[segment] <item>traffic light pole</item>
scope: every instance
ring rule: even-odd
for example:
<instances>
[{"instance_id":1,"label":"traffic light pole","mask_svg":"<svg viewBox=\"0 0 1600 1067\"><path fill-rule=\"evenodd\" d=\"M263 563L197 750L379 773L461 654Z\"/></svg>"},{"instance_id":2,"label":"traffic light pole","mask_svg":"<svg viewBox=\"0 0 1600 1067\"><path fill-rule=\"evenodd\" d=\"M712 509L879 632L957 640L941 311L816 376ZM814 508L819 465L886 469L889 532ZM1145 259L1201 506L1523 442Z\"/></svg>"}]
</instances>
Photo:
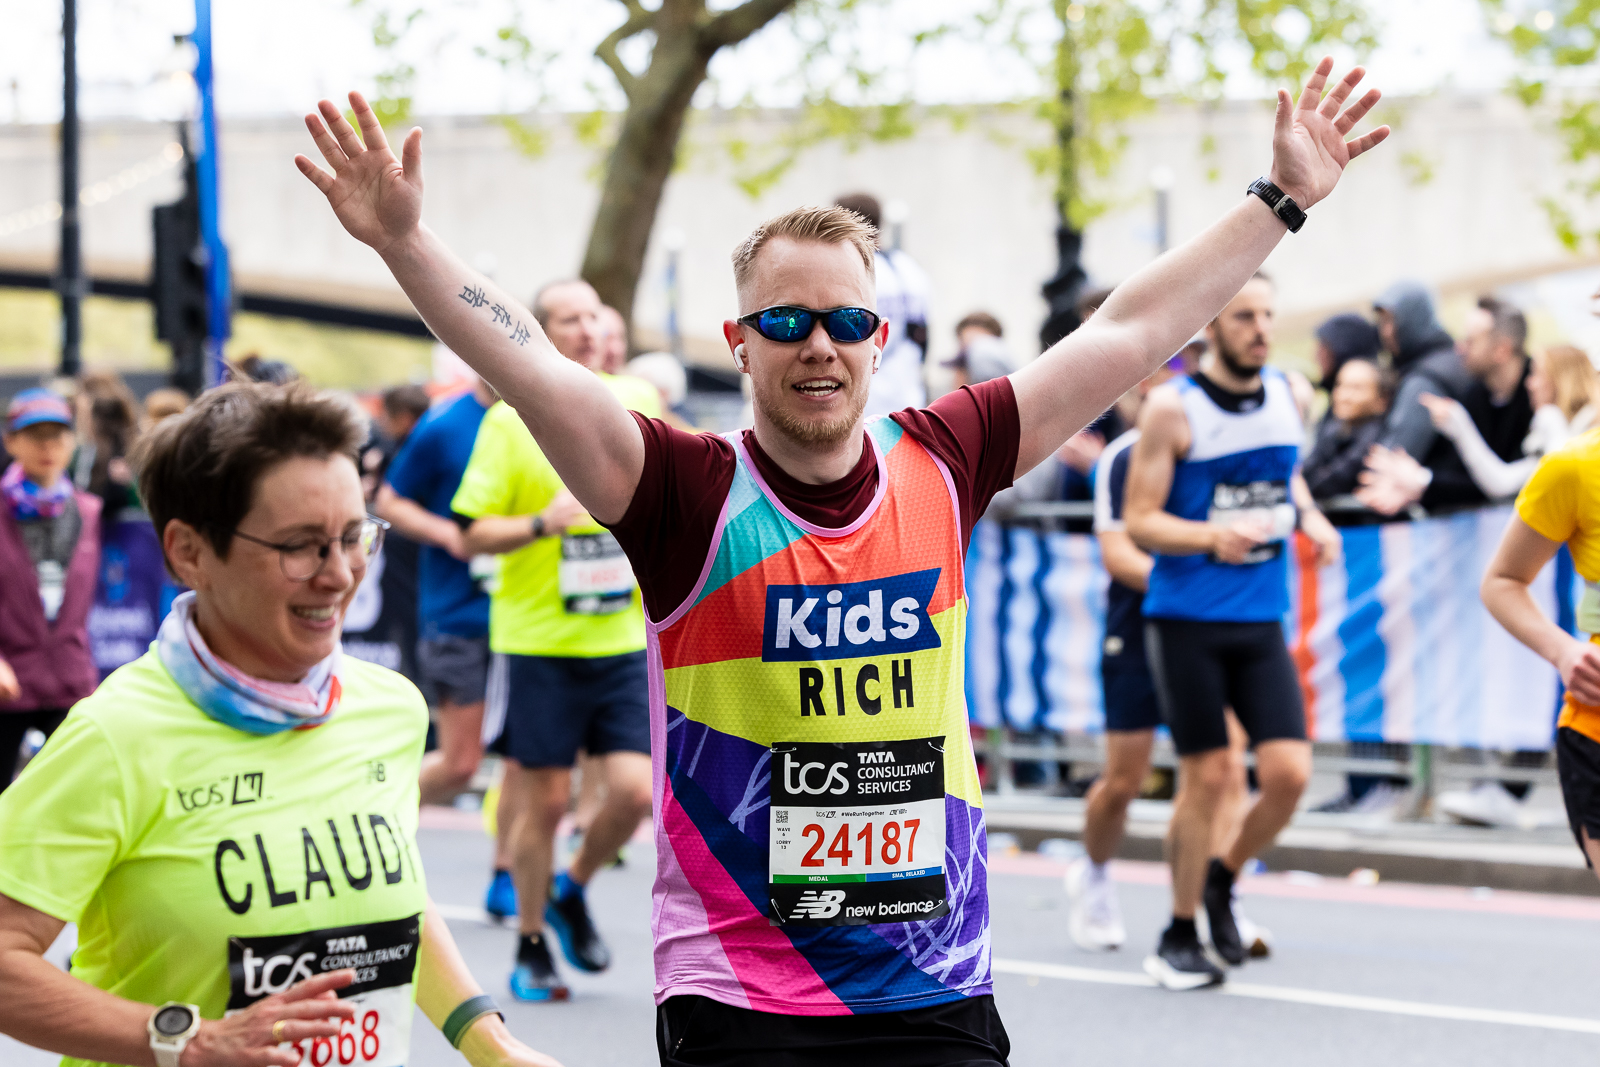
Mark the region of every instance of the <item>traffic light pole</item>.
<instances>
[{"instance_id":1,"label":"traffic light pole","mask_svg":"<svg viewBox=\"0 0 1600 1067\"><path fill-rule=\"evenodd\" d=\"M81 247L79 183L79 154L80 136L77 106L76 19L76 0L63 0L63 115L61 127L61 225L56 284L61 306L61 350L59 372L64 377L77 376L82 366L82 298L87 289L83 268Z\"/></svg>"}]
</instances>

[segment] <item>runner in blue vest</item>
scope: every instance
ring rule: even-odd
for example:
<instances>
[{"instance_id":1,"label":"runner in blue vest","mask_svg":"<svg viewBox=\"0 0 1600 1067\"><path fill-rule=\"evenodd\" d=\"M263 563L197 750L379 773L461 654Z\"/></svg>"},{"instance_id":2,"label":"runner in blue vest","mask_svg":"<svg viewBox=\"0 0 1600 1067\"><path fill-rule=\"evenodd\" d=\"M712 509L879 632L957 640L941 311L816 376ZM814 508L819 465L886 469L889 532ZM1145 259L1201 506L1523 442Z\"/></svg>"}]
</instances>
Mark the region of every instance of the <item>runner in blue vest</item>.
<instances>
[{"instance_id":1,"label":"runner in blue vest","mask_svg":"<svg viewBox=\"0 0 1600 1067\"><path fill-rule=\"evenodd\" d=\"M1271 842L1291 817L1309 776L1311 757L1299 684L1281 626L1288 607L1288 568L1296 525L1318 543L1323 564L1338 558L1340 536L1315 506L1298 468L1304 429L1287 378L1266 364L1272 340L1274 286L1258 272L1208 327L1211 348L1195 373L1152 391L1140 416L1125 505L1127 531L1155 558L1143 607L1147 623L1147 653L1161 705L1180 759L1180 786L1167 839L1173 880L1173 919L1144 968L1168 989L1190 989L1222 982L1225 972L1204 950L1195 919L1204 919L1209 946L1222 961L1237 967L1248 957L1233 914L1233 883L1242 865ZM1212 824L1231 774L1226 713L1232 707L1255 751L1260 794L1224 855L1212 856Z\"/></svg>"}]
</instances>

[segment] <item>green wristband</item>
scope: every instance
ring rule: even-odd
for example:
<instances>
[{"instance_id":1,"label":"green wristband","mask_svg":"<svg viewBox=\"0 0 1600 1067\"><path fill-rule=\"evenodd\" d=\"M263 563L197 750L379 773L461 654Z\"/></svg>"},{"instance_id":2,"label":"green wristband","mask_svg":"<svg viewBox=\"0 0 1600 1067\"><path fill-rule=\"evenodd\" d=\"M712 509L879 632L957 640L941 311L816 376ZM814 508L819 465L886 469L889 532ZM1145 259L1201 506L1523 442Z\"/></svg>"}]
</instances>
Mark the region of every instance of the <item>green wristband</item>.
<instances>
[{"instance_id":1,"label":"green wristband","mask_svg":"<svg viewBox=\"0 0 1600 1067\"><path fill-rule=\"evenodd\" d=\"M466 1032L474 1023L488 1015L499 1015L503 1022L504 1016L493 997L487 994L480 994L463 1002L452 1011L440 1028L443 1035L453 1048L459 1049L460 1043Z\"/></svg>"}]
</instances>

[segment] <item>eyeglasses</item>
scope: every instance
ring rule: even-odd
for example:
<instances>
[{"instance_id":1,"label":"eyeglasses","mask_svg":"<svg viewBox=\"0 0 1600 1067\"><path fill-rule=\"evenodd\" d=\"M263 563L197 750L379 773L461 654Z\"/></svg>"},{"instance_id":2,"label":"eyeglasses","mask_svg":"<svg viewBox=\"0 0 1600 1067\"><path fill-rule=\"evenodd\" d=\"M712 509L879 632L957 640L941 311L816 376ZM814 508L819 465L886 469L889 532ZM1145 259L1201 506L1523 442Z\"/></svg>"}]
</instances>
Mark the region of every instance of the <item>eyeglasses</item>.
<instances>
[{"instance_id":1,"label":"eyeglasses","mask_svg":"<svg viewBox=\"0 0 1600 1067\"><path fill-rule=\"evenodd\" d=\"M233 535L279 552L282 573L291 581L304 582L315 578L326 564L334 544L339 544L352 570L364 569L381 547L389 523L373 516L367 517L338 538L304 537L285 542L271 542L235 529Z\"/></svg>"},{"instance_id":2,"label":"eyeglasses","mask_svg":"<svg viewBox=\"0 0 1600 1067\"><path fill-rule=\"evenodd\" d=\"M883 320L874 312L863 307L842 307L820 310L791 305L776 305L736 319L738 323L750 326L766 339L781 343L799 342L809 337L819 318L830 338L841 343L854 343L868 340Z\"/></svg>"}]
</instances>

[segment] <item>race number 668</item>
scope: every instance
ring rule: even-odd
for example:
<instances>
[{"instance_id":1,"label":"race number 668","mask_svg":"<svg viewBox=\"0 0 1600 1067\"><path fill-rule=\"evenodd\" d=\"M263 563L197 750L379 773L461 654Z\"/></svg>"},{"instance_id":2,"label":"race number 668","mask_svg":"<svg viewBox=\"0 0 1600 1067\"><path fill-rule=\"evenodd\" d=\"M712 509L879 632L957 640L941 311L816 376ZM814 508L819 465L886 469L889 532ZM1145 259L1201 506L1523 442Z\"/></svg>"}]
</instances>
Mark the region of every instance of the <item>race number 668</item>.
<instances>
[{"instance_id":1,"label":"race number 668","mask_svg":"<svg viewBox=\"0 0 1600 1067\"><path fill-rule=\"evenodd\" d=\"M378 1058L381 1052L380 1019L378 1010L368 1010L359 1014L356 1020L343 1019L337 1036L302 1040L293 1044L299 1055L298 1067L328 1067L335 1063L343 1067L361 1063L370 1063Z\"/></svg>"}]
</instances>

